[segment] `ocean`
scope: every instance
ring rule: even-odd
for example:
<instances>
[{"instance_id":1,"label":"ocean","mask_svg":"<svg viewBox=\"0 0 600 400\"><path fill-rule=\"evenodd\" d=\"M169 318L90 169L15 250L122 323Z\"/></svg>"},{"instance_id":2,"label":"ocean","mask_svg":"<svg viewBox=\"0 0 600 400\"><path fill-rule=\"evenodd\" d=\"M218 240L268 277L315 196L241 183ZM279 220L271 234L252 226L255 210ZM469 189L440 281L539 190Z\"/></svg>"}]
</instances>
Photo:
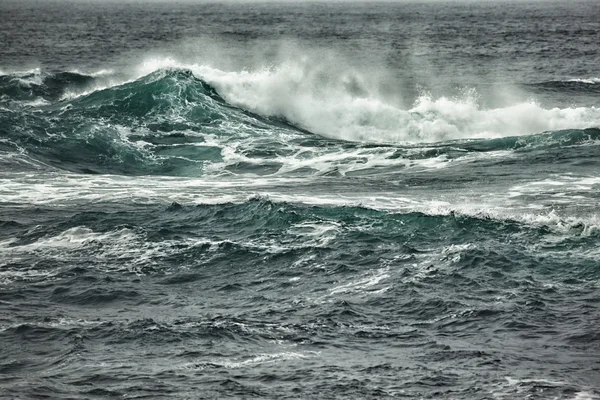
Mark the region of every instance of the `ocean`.
<instances>
[{"instance_id":1,"label":"ocean","mask_svg":"<svg viewBox=\"0 0 600 400\"><path fill-rule=\"evenodd\" d=\"M164 1L3 0L0 9L0 399L86 399L121 398L182 399L600 399L600 1L280 1Z\"/></svg>"}]
</instances>

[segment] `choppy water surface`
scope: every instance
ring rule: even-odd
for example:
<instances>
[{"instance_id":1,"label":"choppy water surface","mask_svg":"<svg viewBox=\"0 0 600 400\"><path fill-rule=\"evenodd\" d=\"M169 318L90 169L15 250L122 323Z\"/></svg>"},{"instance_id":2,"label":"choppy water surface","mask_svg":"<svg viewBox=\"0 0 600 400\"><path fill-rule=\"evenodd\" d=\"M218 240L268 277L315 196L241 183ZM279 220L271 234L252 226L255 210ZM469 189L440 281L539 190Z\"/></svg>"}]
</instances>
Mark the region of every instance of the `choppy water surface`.
<instances>
[{"instance_id":1,"label":"choppy water surface","mask_svg":"<svg viewBox=\"0 0 600 400\"><path fill-rule=\"evenodd\" d=\"M0 398L319 398L600 399L600 249L600 147L599 66L600 5L595 2L555 3L242 3L93 3L52 1L0 3L0 218Z\"/></svg>"}]
</instances>

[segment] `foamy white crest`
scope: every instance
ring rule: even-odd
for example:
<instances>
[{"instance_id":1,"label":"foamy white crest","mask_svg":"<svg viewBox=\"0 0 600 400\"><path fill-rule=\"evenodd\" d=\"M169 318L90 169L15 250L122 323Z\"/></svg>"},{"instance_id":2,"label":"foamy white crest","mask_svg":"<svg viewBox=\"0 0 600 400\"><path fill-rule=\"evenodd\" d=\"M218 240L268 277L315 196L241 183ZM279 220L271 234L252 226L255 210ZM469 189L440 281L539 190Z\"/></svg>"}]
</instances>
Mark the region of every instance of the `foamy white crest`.
<instances>
[{"instance_id":1,"label":"foamy white crest","mask_svg":"<svg viewBox=\"0 0 600 400\"><path fill-rule=\"evenodd\" d=\"M306 356L300 353L290 352L284 352L286 353L266 354L262 354L252 358L241 361L228 361L221 364L227 368L239 368L251 366L259 364L269 363L273 363L282 360L289 360L306 358Z\"/></svg>"},{"instance_id":2,"label":"foamy white crest","mask_svg":"<svg viewBox=\"0 0 600 400\"><path fill-rule=\"evenodd\" d=\"M147 242L144 236L126 228L105 232L96 232L84 226L78 226L66 230L56 235L46 235L33 242L20 244L16 238L0 241L0 269L7 265L8 261L14 261L29 257L33 254L44 259L74 260L82 257L87 261L92 259L102 261L102 267L107 271L124 270L141 275L145 274L144 269L150 265L155 265L157 259L189 247L209 245L209 253L217 249L219 245L227 241L217 241L205 238L197 238L173 241L166 240L159 243ZM29 280L43 277L47 278L57 274L61 271L57 269L48 270L42 269L8 268L0 271L0 285L9 284L16 280ZM119 264L112 264L112 260L119 260ZM186 268L183 264L177 268Z\"/></svg>"},{"instance_id":3,"label":"foamy white crest","mask_svg":"<svg viewBox=\"0 0 600 400\"><path fill-rule=\"evenodd\" d=\"M23 73L15 74L17 77L15 78L18 82L24 86L29 87L32 85L42 85L43 83L44 76L39 68L33 70L24 72Z\"/></svg>"},{"instance_id":4,"label":"foamy white crest","mask_svg":"<svg viewBox=\"0 0 600 400\"><path fill-rule=\"evenodd\" d=\"M486 207L467 203L451 205L445 204L430 204L423 202L422 206L417 206L415 210L431 215L445 215L456 214L476 218L492 219L498 221L514 221L532 227L544 227L559 235L564 235L569 236L573 235L584 236L594 235L600 231L600 215L596 214L576 216L570 215L564 215L554 210L547 210L543 209L537 212L529 212L522 210L515 210L503 207Z\"/></svg>"},{"instance_id":5,"label":"foamy white crest","mask_svg":"<svg viewBox=\"0 0 600 400\"><path fill-rule=\"evenodd\" d=\"M596 191L597 177L582 178L571 182L579 190L578 209L564 208L554 209L545 202L546 195L540 201L526 197L523 201L514 193L515 187L509 187L491 196L484 193L471 193L442 200L431 198L427 193L413 192L400 196L396 193L378 192L366 197L347 193L291 194L285 189L285 185L313 182L312 178L249 177L230 180L219 178L132 177L125 179L120 176L101 175L92 177L84 175L45 173L39 172L34 180L27 174L17 173L0 179L0 203L41 204L52 204L66 207L77 204L125 200L139 204L168 204L174 201L183 204L209 204L242 203L256 197L248 197L250 188L261 195L257 198L280 202L284 202L323 206L362 206L384 211L402 213L419 212L430 215L459 215L501 221L513 221L527 226L544 227L560 237L597 235L600 230L600 218L593 195ZM67 231L55 237L44 237L31 244L3 249L0 243L0 252L41 249L48 250L67 247L80 248L96 241L107 240L117 234L116 242L129 246L132 232L94 233L83 227ZM306 245L327 245L327 240L334 240L341 228L335 224L294 226L293 233L305 239L297 243L285 243L286 248L294 247L301 248ZM244 244L277 253L281 250L281 242L265 243L252 242ZM521 187L521 191L526 194L527 187Z\"/></svg>"},{"instance_id":6,"label":"foamy white crest","mask_svg":"<svg viewBox=\"0 0 600 400\"><path fill-rule=\"evenodd\" d=\"M105 76L112 75L116 72L112 69L102 69L94 71L84 71L77 69L73 69L68 72L70 72L75 74L84 75L85 75L93 77L100 77Z\"/></svg>"},{"instance_id":7,"label":"foamy white crest","mask_svg":"<svg viewBox=\"0 0 600 400\"><path fill-rule=\"evenodd\" d=\"M590 84L600 84L600 78L594 77L590 78L577 78L569 79L568 82L572 82Z\"/></svg>"},{"instance_id":8,"label":"foamy white crest","mask_svg":"<svg viewBox=\"0 0 600 400\"><path fill-rule=\"evenodd\" d=\"M32 251L49 248L47 249L69 248L73 249L83 247L88 244L95 241L99 242L119 240L122 241L131 241L136 237L131 231L127 230L105 233L101 233L95 232L88 228L84 227L73 227L55 236L40 238L35 242L26 245L13 247L12 249L22 251L25 249L28 251Z\"/></svg>"},{"instance_id":9,"label":"foamy white crest","mask_svg":"<svg viewBox=\"0 0 600 400\"><path fill-rule=\"evenodd\" d=\"M59 101L70 100L80 97L86 96L92 93L100 91L124 84L130 82L132 79L120 77L116 77L108 73L105 75L98 75L97 77L102 79L95 81L93 85L87 86L82 89L73 89L65 90Z\"/></svg>"},{"instance_id":10,"label":"foamy white crest","mask_svg":"<svg viewBox=\"0 0 600 400\"><path fill-rule=\"evenodd\" d=\"M384 268L378 270L369 272L358 279L350 281L334 287L329 290L330 295L353 293L358 293L373 294L380 293L386 290L388 288L381 288L378 290L374 290L372 286L377 286L380 282L390 277L388 268Z\"/></svg>"},{"instance_id":11,"label":"foamy white crest","mask_svg":"<svg viewBox=\"0 0 600 400\"><path fill-rule=\"evenodd\" d=\"M574 396L571 400L596 400L600 399L600 396L591 392L592 391L582 391L574 394Z\"/></svg>"},{"instance_id":12,"label":"foamy white crest","mask_svg":"<svg viewBox=\"0 0 600 400\"><path fill-rule=\"evenodd\" d=\"M1 70L0 68L0 75L12 75L20 77L30 75L37 75L41 73L41 69L38 67L34 68L21 70Z\"/></svg>"},{"instance_id":13,"label":"foamy white crest","mask_svg":"<svg viewBox=\"0 0 600 400\"><path fill-rule=\"evenodd\" d=\"M410 109L404 109L381 98L371 89L372 83L361 74L352 68L333 70L329 63L320 64L313 59L305 58L282 63L276 66L249 71L224 71L204 65L181 63L172 58L148 60L138 67L137 74L144 75L161 68L182 68L192 70L195 75L211 84L230 103L261 115L282 117L289 121L320 135L346 140L389 143L412 142L432 142L468 138L490 138L531 134L552 130L584 128L600 126L600 109L591 107L545 109L532 101L494 109L484 109L479 106L474 95L459 99L442 97L435 99L427 95L421 96Z\"/></svg>"},{"instance_id":14,"label":"foamy white crest","mask_svg":"<svg viewBox=\"0 0 600 400\"><path fill-rule=\"evenodd\" d=\"M25 106L34 107L38 107L48 105L50 104L50 102L42 98L37 98L37 99L30 101L22 102L21 104Z\"/></svg>"},{"instance_id":15,"label":"foamy white crest","mask_svg":"<svg viewBox=\"0 0 600 400\"><path fill-rule=\"evenodd\" d=\"M293 225L287 232L298 236L297 240L306 239L306 241L301 244L305 246L323 247L334 241L341 229L339 223L329 222L304 222Z\"/></svg>"}]
</instances>

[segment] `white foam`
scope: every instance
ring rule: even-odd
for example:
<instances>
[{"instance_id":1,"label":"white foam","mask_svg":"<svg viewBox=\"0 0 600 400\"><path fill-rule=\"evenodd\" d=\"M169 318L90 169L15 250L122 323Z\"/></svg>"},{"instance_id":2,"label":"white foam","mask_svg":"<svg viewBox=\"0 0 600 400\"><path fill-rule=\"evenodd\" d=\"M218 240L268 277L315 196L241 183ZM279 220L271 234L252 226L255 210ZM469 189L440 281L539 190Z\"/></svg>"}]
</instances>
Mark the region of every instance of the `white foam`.
<instances>
[{"instance_id":1,"label":"white foam","mask_svg":"<svg viewBox=\"0 0 600 400\"><path fill-rule=\"evenodd\" d=\"M269 66L249 70L225 71L206 64L183 62L175 58L163 57L147 58L128 74L116 75L113 69L102 69L88 74L100 79L91 87L66 92L62 99L70 99L131 81L159 70L169 68L190 70L198 77L213 85L222 97L232 104L261 115L282 117L317 134L338 139L378 143L432 142L469 138L492 138L531 134L552 130L600 127L600 109L594 107L544 108L532 101L518 103L506 107L487 109L479 106L476 93L468 92L461 98L434 97L424 94L409 108L402 108L392 100L382 97L376 89L378 82L364 73L349 66L340 68L341 62L330 57L318 58L314 56L304 55ZM17 74L24 84L39 84L43 74L39 68ZM600 78L575 78L570 81L598 83Z\"/></svg>"},{"instance_id":2,"label":"white foam","mask_svg":"<svg viewBox=\"0 0 600 400\"><path fill-rule=\"evenodd\" d=\"M564 389L572 389L574 385L568 382L541 378L516 378L505 376L506 381L496 385L491 394L496 398L505 398L509 399L518 398L529 398L531 390L537 387L537 393L549 399L567 398L563 396L551 396L551 393L559 394ZM578 390L570 399L577 400L598 399L599 397L591 392L587 387L579 387Z\"/></svg>"},{"instance_id":3,"label":"white foam","mask_svg":"<svg viewBox=\"0 0 600 400\"><path fill-rule=\"evenodd\" d=\"M24 69L12 70L8 71L6 70L2 70L0 71L2 75L9 75L22 76L36 74L40 74L42 70L38 67L33 67L35 68L28 69Z\"/></svg>"},{"instance_id":4,"label":"white foam","mask_svg":"<svg viewBox=\"0 0 600 400\"><path fill-rule=\"evenodd\" d=\"M513 186L508 189L509 195L516 199L522 197L529 198L534 197L542 199L552 199L545 202L549 204L576 204L581 208L588 208L593 209L597 208L595 195L600 187L600 177L594 176L567 176L554 176L541 180L521 183Z\"/></svg>"},{"instance_id":5,"label":"white foam","mask_svg":"<svg viewBox=\"0 0 600 400\"><path fill-rule=\"evenodd\" d=\"M83 226L68 229L56 235L46 235L32 242L20 244L16 240L0 243L0 259L16 262L34 255L39 258L62 260L76 260L81 258L87 262L91 260L101 261L107 271L116 268L141 274L141 267L152 263L151 259L165 253L170 243L156 244L146 242L139 235L128 229L105 232L96 232ZM42 277L47 279L61 272L56 268L51 270L37 269L34 264L31 269L21 267L17 269L11 268L2 271L0 276L4 285L16 280L29 280ZM121 260L118 265L111 263L111 260Z\"/></svg>"},{"instance_id":6,"label":"white foam","mask_svg":"<svg viewBox=\"0 0 600 400\"><path fill-rule=\"evenodd\" d=\"M310 73L289 65L284 65L278 68L251 73L246 71L227 73L203 67L197 67L193 69L199 76L215 86L221 95L231 103L262 115L283 117L315 133L334 138L370 142L433 142L443 140L469 138L489 138L530 134L544 131L571 128L582 128L600 125L600 110L593 108L544 109L532 102L518 104L508 107L488 110L480 108L473 98L457 99L421 97L412 109L404 110L387 103L375 97L357 97L335 84L325 88L315 88L317 82L310 82Z\"/></svg>"},{"instance_id":7,"label":"white foam","mask_svg":"<svg viewBox=\"0 0 600 400\"><path fill-rule=\"evenodd\" d=\"M543 384L543 385L560 387L566 385L568 383L561 381L556 381L545 379L539 378L541 379L524 379L512 378L507 376L505 378L509 385L513 386L525 384Z\"/></svg>"},{"instance_id":8,"label":"white foam","mask_svg":"<svg viewBox=\"0 0 600 400\"><path fill-rule=\"evenodd\" d=\"M302 360L319 356L320 352L313 351L299 352L285 351L287 352L271 353L263 353L250 357L244 358L222 359L224 358L212 359L202 362L189 362L182 365L184 369L202 370L210 366L217 366L231 369L252 368L258 365L279 363L284 362L288 362L296 360ZM279 340L275 344L281 344Z\"/></svg>"},{"instance_id":9,"label":"white foam","mask_svg":"<svg viewBox=\"0 0 600 400\"><path fill-rule=\"evenodd\" d=\"M17 75L16 80L22 85L26 87L30 87L33 85L39 86L43 84L44 75L38 70L37 71L30 75Z\"/></svg>"},{"instance_id":10,"label":"white foam","mask_svg":"<svg viewBox=\"0 0 600 400\"><path fill-rule=\"evenodd\" d=\"M76 74L89 76L94 77L101 77L115 74L115 70L113 69L107 68L109 69L101 69L93 71L84 71L77 69L73 69L68 72L70 72Z\"/></svg>"},{"instance_id":11,"label":"white foam","mask_svg":"<svg viewBox=\"0 0 600 400\"><path fill-rule=\"evenodd\" d=\"M318 147L312 148L304 147L289 155L266 158L246 156L244 150L252 147L253 139L246 140L241 139L237 144L232 143L226 145L215 143L213 145L221 148L222 161L211 162L205 165L203 173L218 175L223 173L228 167L243 163L259 166L266 165L279 165L278 169L270 174L274 176L288 176L298 171L308 175L319 175L334 173L344 176L357 173L364 174L379 174L386 171L396 171L401 168L406 169L438 169L464 162L472 162L486 155L485 154L471 155L450 160L445 154L436 157L411 159L395 156L396 149L384 148L373 148L348 150L331 146L326 148ZM252 171L242 171L235 174L252 175ZM513 153L507 152L505 157L509 157Z\"/></svg>"},{"instance_id":12,"label":"white foam","mask_svg":"<svg viewBox=\"0 0 600 400\"><path fill-rule=\"evenodd\" d=\"M38 107L48 105L50 104L50 102L42 98L37 98L37 99L29 101L21 102L22 105L30 107Z\"/></svg>"},{"instance_id":13,"label":"white foam","mask_svg":"<svg viewBox=\"0 0 600 400\"><path fill-rule=\"evenodd\" d=\"M135 79L129 78L116 77L108 74L106 75L99 75L102 79L96 80L93 85L87 85L83 88L75 88L69 89L64 91L59 101L72 100L81 97L89 95L93 93L122 85L133 81Z\"/></svg>"},{"instance_id":14,"label":"white foam","mask_svg":"<svg viewBox=\"0 0 600 400\"><path fill-rule=\"evenodd\" d=\"M282 353L265 354L261 354L251 358L243 360L218 361L218 360L213 361L214 364L223 366L226 368L235 369L247 367L252 367L261 364L268 364L285 361L301 359L305 359L309 357L309 355L296 352L280 352ZM313 356L318 353L314 352L310 352Z\"/></svg>"},{"instance_id":15,"label":"white foam","mask_svg":"<svg viewBox=\"0 0 600 400\"><path fill-rule=\"evenodd\" d=\"M117 239L120 241L132 241L135 237L132 231L125 229L118 231L103 233L95 232L86 227L74 227L62 232L56 236L51 236L42 238L30 244L16 247L20 250L26 249L30 251L47 248L56 249L60 248L64 249L68 248L73 249L83 247L90 243L95 241L104 242L111 241Z\"/></svg>"},{"instance_id":16,"label":"white foam","mask_svg":"<svg viewBox=\"0 0 600 400\"><path fill-rule=\"evenodd\" d=\"M594 77L590 78L577 78L569 79L568 82L572 82L590 84L600 84L600 78Z\"/></svg>"},{"instance_id":17,"label":"white foam","mask_svg":"<svg viewBox=\"0 0 600 400\"><path fill-rule=\"evenodd\" d=\"M600 399L600 396L591 392L587 391L581 391L576 393L572 399L573 400L596 400Z\"/></svg>"},{"instance_id":18,"label":"white foam","mask_svg":"<svg viewBox=\"0 0 600 400\"><path fill-rule=\"evenodd\" d=\"M374 290L371 288L390 277L388 268L382 268L368 273L358 279L336 286L330 289L329 294L332 295L350 293L367 293L365 294L381 293L388 288L381 288L378 290Z\"/></svg>"},{"instance_id":19,"label":"white foam","mask_svg":"<svg viewBox=\"0 0 600 400\"><path fill-rule=\"evenodd\" d=\"M0 285L5 286L9 285L16 281L32 281L32 280L48 282L55 276L58 274L58 271L38 270L24 270L4 269L0 271ZM11 262L19 261L19 259L11 258ZM0 266L4 266L2 262L0 262Z\"/></svg>"},{"instance_id":20,"label":"white foam","mask_svg":"<svg viewBox=\"0 0 600 400\"><path fill-rule=\"evenodd\" d=\"M35 323L36 326L43 327L59 328L68 327L88 327L101 325L107 322L105 321L93 321L82 319L77 319L65 317L59 317L51 320L47 322L43 322ZM20 327L23 324L16 323L14 324L0 326L0 332Z\"/></svg>"},{"instance_id":21,"label":"white foam","mask_svg":"<svg viewBox=\"0 0 600 400\"><path fill-rule=\"evenodd\" d=\"M341 230L341 224L331 221L310 222L306 221L294 225L288 229L288 233L296 236L295 240L302 240L302 246L320 247L324 247L334 241Z\"/></svg>"}]
</instances>

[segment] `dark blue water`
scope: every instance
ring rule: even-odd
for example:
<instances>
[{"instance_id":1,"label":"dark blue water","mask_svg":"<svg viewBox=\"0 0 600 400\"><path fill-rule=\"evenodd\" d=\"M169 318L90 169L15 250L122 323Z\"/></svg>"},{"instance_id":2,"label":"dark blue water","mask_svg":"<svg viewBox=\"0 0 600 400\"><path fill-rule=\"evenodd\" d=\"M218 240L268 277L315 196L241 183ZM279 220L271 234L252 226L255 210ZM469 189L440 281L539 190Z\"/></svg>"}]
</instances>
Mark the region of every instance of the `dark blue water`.
<instances>
[{"instance_id":1,"label":"dark blue water","mask_svg":"<svg viewBox=\"0 0 600 400\"><path fill-rule=\"evenodd\" d=\"M600 399L600 109L597 102L600 94L600 3L593 1L557 2L216 3L20 1L10 0L0 3L0 398L233 398Z\"/></svg>"}]
</instances>

